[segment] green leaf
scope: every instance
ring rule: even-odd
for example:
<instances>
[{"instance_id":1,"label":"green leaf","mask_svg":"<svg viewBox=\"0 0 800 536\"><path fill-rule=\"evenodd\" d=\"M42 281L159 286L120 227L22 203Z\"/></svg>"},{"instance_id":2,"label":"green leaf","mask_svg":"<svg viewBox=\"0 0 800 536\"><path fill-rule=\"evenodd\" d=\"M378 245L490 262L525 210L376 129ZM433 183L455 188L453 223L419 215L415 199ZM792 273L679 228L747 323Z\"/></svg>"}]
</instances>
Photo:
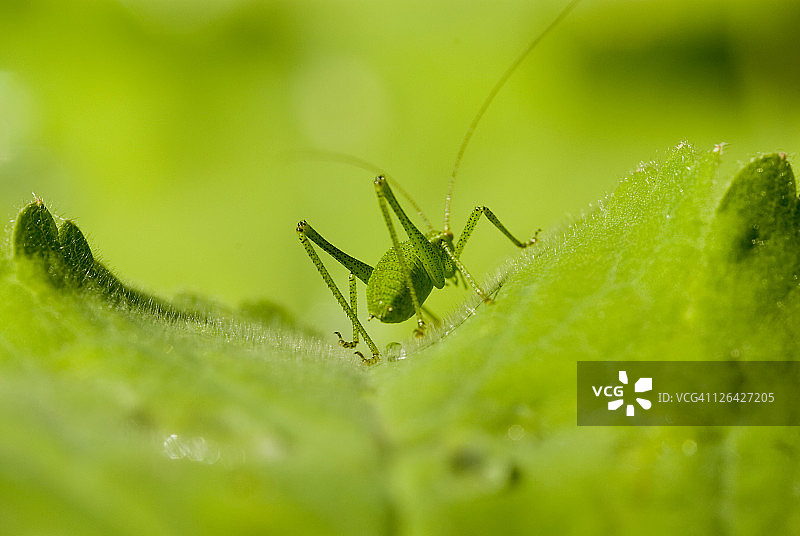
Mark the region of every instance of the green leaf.
<instances>
[{"instance_id":1,"label":"green leaf","mask_svg":"<svg viewBox=\"0 0 800 536\"><path fill-rule=\"evenodd\" d=\"M794 360L798 355L798 205L793 174L784 154L755 158L726 187L717 183L720 147L703 154L684 143L656 161L642 164L614 190L569 226L546 234L539 245L502 268L494 305L466 304L446 327L421 344L406 342L407 358L368 368L351 354L321 343L266 304L250 304L239 314L192 299L169 303L128 287L96 261L77 226L66 222L57 236L40 202L23 209L15 230L16 263L0 260L0 493L2 533L202 534L206 533L345 534L643 534L800 534L800 432L797 427L576 427L576 360Z\"/></svg>"}]
</instances>

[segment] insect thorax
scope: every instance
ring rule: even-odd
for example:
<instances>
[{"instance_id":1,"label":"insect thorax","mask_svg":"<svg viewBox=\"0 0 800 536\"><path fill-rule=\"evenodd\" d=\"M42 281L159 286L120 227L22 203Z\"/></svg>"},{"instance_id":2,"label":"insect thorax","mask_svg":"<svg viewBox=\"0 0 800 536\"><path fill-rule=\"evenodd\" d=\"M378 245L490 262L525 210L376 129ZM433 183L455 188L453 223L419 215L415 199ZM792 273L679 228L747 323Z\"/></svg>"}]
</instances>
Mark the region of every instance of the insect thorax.
<instances>
[{"instance_id":1,"label":"insect thorax","mask_svg":"<svg viewBox=\"0 0 800 536\"><path fill-rule=\"evenodd\" d=\"M457 268L445 251L443 243L448 247L451 252L453 251L453 238L452 233L445 233L432 230L425 234L428 240L433 244L442 264L444 276L445 279L451 279L455 274Z\"/></svg>"}]
</instances>

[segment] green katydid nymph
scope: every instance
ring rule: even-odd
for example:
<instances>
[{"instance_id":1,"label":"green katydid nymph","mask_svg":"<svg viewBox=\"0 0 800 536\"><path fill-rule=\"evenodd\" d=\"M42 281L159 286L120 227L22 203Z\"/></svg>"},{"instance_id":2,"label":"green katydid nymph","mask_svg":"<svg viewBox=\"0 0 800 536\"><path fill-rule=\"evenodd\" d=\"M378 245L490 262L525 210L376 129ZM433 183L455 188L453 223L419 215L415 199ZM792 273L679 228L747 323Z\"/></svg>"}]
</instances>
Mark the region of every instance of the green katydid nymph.
<instances>
[{"instance_id":1,"label":"green katydid nymph","mask_svg":"<svg viewBox=\"0 0 800 536\"><path fill-rule=\"evenodd\" d=\"M338 336L340 346L354 349L362 336L372 355L368 359L361 352L355 351L367 365L377 363L381 354L357 316L357 278L366 284L367 309L370 317L385 323L397 323L416 317L415 335L422 336L426 328L422 305L434 287L440 289L444 287L446 279L456 282L458 274L480 297L485 303L491 303L491 297L476 281L459 259L466 244L482 214L517 247L525 248L536 243L539 230L529 240L519 241L486 206L479 206L473 210L462 232L454 243L455 236L450 227L450 207L455 180L465 150L478 124L497 94L521 63L545 36L562 21L580 0L572 0L559 14L525 49L514 61L493 87L469 126L459 148L450 178L445 204L443 231L437 231L427 222L429 229L424 233L417 228L397 201L387 178L379 175L373 182L380 209L391 240L391 247L373 267L347 254L327 241L305 220L299 222L296 231L306 252L352 324L353 330L353 341L346 341L339 332L333 332ZM329 254L349 271L349 302L339 289L318 255L312 243ZM392 212L409 238L401 242L392 219ZM394 188L403 193L399 188L396 183Z\"/></svg>"}]
</instances>

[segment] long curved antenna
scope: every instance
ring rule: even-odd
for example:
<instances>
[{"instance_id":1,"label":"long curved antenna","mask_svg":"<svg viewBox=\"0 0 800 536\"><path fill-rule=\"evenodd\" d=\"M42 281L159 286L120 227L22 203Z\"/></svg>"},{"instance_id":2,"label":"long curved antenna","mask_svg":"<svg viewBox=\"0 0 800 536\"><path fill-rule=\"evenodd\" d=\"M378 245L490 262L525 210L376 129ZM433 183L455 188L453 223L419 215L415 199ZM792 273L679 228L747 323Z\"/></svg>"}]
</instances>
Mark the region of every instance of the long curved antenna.
<instances>
[{"instance_id":1,"label":"long curved antenna","mask_svg":"<svg viewBox=\"0 0 800 536\"><path fill-rule=\"evenodd\" d=\"M358 157L339 152L313 149L303 150L292 152L291 156L298 159L303 158L310 158L349 165L363 169L372 173L376 176L382 176L390 181L392 188L401 194L409 203L414 209L427 227L429 231L433 231L434 229L430 221L425 215L420 207L414 200L396 180L388 175L382 168Z\"/></svg>"},{"instance_id":2,"label":"long curved antenna","mask_svg":"<svg viewBox=\"0 0 800 536\"><path fill-rule=\"evenodd\" d=\"M496 96L511 76L528 55L539 43L553 29L570 13L581 0L572 0L544 30L534 39L528 45L523 51L513 62L492 88L482 105L470 124L459 148L449 181L447 196L445 200L444 231L449 232L451 200L455 182L455 178L460 167L465 150L469 143L479 122Z\"/></svg>"}]
</instances>

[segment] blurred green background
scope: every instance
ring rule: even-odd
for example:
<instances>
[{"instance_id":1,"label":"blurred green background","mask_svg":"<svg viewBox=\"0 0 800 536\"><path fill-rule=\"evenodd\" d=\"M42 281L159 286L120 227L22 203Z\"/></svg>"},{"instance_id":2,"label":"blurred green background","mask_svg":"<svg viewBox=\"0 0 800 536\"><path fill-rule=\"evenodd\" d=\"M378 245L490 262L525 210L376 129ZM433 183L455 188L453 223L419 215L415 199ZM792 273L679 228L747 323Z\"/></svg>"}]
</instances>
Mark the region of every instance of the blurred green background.
<instances>
[{"instance_id":1,"label":"blurred green background","mask_svg":"<svg viewBox=\"0 0 800 536\"><path fill-rule=\"evenodd\" d=\"M277 1L205 0L38 1L0 1L0 207L9 222L35 191L59 216L75 218L102 259L124 280L166 297L187 289L230 304L257 297L272 300L323 332L347 328L346 320L299 245L293 228L305 218L333 243L373 265L390 244L371 189L372 173L302 154L309 148L346 153L380 165L412 194L436 225L440 225L447 179L462 135L490 88L522 48L556 15L566 2ZM555 229L609 191L626 171L685 139L701 148L727 141L724 171L731 172L755 152L800 149L800 4L794 0L634 1L586 0L522 65L491 107L466 154L454 197L454 226L458 231L475 204L489 205L514 233L525 236L536 228ZM479 278L516 251L489 226L482 225L464 254L466 264ZM431 297L432 308L442 313L463 291L454 290ZM411 332L407 325L398 332L370 325L380 341ZM345 271L333 271L344 288Z\"/></svg>"}]
</instances>

